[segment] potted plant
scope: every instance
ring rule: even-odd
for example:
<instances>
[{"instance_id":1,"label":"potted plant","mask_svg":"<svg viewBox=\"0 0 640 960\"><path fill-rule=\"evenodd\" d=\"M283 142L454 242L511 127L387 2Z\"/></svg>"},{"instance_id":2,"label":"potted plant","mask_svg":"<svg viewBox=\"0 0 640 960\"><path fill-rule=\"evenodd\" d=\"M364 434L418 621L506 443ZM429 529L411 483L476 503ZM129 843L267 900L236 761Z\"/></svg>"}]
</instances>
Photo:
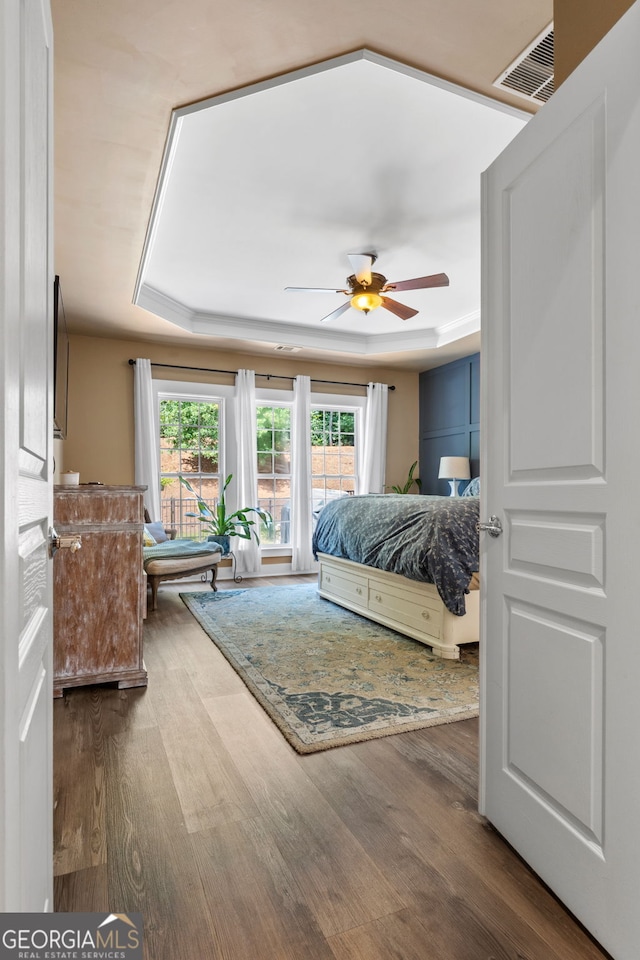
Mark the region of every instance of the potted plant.
<instances>
[{"instance_id":1,"label":"potted plant","mask_svg":"<svg viewBox=\"0 0 640 960\"><path fill-rule=\"evenodd\" d=\"M415 484L420 492L421 488L421 479L413 476L413 475L418 463L417 459L411 466L409 470L408 477L405 483L402 487L394 485L390 488L397 494L408 494L414 484Z\"/></svg>"},{"instance_id":2,"label":"potted plant","mask_svg":"<svg viewBox=\"0 0 640 960\"><path fill-rule=\"evenodd\" d=\"M209 507L183 476L179 476L180 481L195 498L198 506L198 512L187 512L185 516L196 517L203 525L203 529L208 535L207 539L218 542L222 548L224 554L228 554L230 550L230 537L235 536L249 540L253 536L258 544L260 543L257 531L253 528L258 524L256 520L248 518L247 514L256 514L269 529L273 522L270 513L257 507L245 507L227 515L225 495L226 490L232 479L233 475L229 474L225 481L216 506L213 512Z\"/></svg>"}]
</instances>

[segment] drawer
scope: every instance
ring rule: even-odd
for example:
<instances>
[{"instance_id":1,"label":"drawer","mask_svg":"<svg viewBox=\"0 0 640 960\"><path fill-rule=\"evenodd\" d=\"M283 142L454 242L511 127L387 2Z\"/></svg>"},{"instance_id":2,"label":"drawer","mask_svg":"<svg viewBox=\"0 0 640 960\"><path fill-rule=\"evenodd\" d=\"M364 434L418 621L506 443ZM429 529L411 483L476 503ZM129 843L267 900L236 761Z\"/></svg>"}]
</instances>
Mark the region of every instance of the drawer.
<instances>
[{"instance_id":1,"label":"drawer","mask_svg":"<svg viewBox=\"0 0 640 960\"><path fill-rule=\"evenodd\" d=\"M367 603L367 579L356 574L337 570L322 563L321 568L319 585L321 590L358 604L366 609Z\"/></svg>"},{"instance_id":2,"label":"drawer","mask_svg":"<svg viewBox=\"0 0 640 960\"><path fill-rule=\"evenodd\" d=\"M386 585L381 585L371 581L368 592L368 607L373 613L384 616L398 624L429 635L435 639L440 639L442 635L442 604L429 597L424 598L395 589Z\"/></svg>"}]
</instances>

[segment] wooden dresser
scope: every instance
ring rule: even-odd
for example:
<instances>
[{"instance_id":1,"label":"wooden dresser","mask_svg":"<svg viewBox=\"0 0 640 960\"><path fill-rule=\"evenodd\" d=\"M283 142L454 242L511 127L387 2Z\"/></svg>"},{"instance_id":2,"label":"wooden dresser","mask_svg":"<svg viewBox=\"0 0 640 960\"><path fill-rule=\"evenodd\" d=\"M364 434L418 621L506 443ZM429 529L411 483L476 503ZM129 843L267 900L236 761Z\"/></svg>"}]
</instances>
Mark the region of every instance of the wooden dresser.
<instances>
[{"instance_id":1,"label":"wooden dresser","mask_svg":"<svg viewBox=\"0 0 640 960\"><path fill-rule=\"evenodd\" d=\"M80 550L59 549L54 557L54 696L62 696L63 688L94 683L116 682L119 687L146 686L147 676L143 661L142 634L143 611L147 602L143 574L142 544L144 487L79 485L54 487L54 526L59 537L80 535L82 542Z\"/></svg>"}]
</instances>

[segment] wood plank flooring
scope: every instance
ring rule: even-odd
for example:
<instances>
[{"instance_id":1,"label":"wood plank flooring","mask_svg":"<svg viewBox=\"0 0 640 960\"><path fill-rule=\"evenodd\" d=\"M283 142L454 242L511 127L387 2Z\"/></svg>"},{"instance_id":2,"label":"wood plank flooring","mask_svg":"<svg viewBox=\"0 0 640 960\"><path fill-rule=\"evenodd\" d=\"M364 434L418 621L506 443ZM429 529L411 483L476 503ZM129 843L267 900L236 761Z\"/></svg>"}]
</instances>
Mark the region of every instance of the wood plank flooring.
<instances>
[{"instance_id":1,"label":"wood plank flooring","mask_svg":"<svg viewBox=\"0 0 640 960\"><path fill-rule=\"evenodd\" d=\"M301 757L292 750L179 599L178 591L206 589L199 583L162 584L157 608L145 622L145 660L149 675L148 689L118 690L105 685L70 690L54 704L55 910L142 912L145 926L145 956L150 960L566 960L602 960L607 957L477 812L477 720L463 721ZM243 581L248 589L310 581L308 576Z\"/></svg>"}]
</instances>

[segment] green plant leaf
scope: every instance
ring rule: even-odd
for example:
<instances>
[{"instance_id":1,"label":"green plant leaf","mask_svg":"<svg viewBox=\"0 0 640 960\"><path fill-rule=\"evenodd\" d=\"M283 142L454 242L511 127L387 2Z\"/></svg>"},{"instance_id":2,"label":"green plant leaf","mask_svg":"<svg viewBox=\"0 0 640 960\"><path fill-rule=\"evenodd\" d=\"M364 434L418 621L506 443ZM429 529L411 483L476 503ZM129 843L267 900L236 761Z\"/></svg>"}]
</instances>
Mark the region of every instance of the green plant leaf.
<instances>
[{"instance_id":1,"label":"green plant leaf","mask_svg":"<svg viewBox=\"0 0 640 960\"><path fill-rule=\"evenodd\" d=\"M422 486L420 479L413 476L415 470L419 461L416 460L411 466L409 470L407 479L403 486L393 485L391 486L392 491L398 494L408 494L411 488L415 483L420 491Z\"/></svg>"},{"instance_id":2,"label":"green plant leaf","mask_svg":"<svg viewBox=\"0 0 640 960\"><path fill-rule=\"evenodd\" d=\"M179 476L180 481L195 497L198 507L199 513L189 512L184 515L197 517L204 524L209 535L218 536L237 536L241 539L249 539L253 536L258 544L260 543L257 531L251 528L256 527L256 520L248 519L247 514L252 513L256 514L265 525L269 532L273 526L273 520L269 512L257 507L244 507L227 516L225 493L234 475L230 474L226 478L214 512L209 507L196 492L186 478Z\"/></svg>"}]
</instances>

